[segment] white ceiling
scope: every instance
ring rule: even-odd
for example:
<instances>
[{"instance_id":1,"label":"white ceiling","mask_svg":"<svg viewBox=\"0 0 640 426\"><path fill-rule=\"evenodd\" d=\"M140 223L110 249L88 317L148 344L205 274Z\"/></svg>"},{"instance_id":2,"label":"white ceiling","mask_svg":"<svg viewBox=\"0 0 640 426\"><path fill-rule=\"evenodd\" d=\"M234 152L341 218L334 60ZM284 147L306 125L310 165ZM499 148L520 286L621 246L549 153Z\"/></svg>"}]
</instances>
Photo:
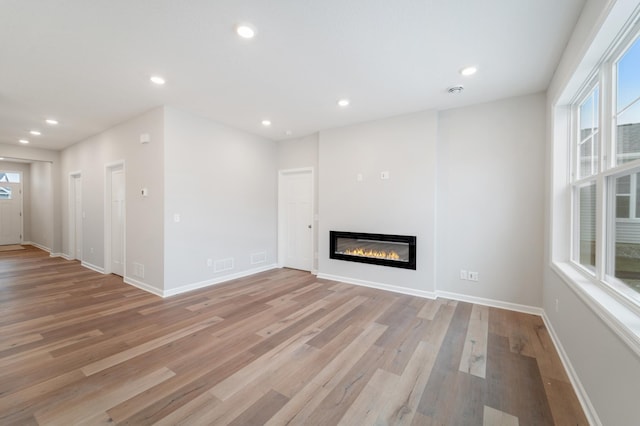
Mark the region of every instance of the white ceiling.
<instances>
[{"instance_id":1,"label":"white ceiling","mask_svg":"<svg viewBox=\"0 0 640 426\"><path fill-rule=\"evenodd\" d=\"M122 0L0 0L0 143L17 144L20 138L30 139L32 147L61 149L159 105L170 105L273 140L299 137L321 130L426 109L444 109L546 90L585 0ZM254 40L242 40L233 32L236 24L249 21L258 31ZM480 71L472 77L462 77L458 70L467 65L477 65ZM148 81L151 74L161 74L168 82L159 88ZM446 94L447 87L463 83L466 91L457 95ZM345 96L352 101L348 108L339 108L335 102ZM61 121L56 128L43 123L48 116ZM259 124L266 117L274 124L268 129ZM40 137L27 134L32 128L43 131Z\"/></svg>"}]
</instances>

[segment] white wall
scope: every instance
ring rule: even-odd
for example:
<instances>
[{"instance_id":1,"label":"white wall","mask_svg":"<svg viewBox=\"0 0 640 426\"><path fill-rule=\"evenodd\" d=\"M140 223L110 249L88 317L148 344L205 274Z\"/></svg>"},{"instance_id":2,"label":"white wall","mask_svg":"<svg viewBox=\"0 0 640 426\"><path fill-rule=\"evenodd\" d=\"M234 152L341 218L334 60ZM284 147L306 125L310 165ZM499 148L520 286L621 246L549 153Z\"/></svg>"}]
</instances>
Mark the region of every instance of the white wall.
<instances>
[{"instance_id":1,"label":"white wall","mask_svg":"<svg viewBox=\"0 0 640 426\"><path fill-rule=\"evenodd\" d=\"M63 250L69 256L69 185L71 173L80 172L82 176L83 230L83 262L99 270L104 269L105 197L105 165L124 160L125 164L126 200L125 280L159 293L163 290L164 277L163 258L164 152L164 108L157 108L63 150L61 154L62 222ZM144 277L134 276L133 262L145 265ZM151 142L143 145L139 142L141 134L150 134ZM148 188L150 195L144 199L139 192L144 187Z\"/></svg>"},{"instance_id":2,"label":"white wall","mask_svg":"<svg viewBox=\"0 0 640 426\"><path fill-rule=\"evenodd\" d=\"M348 127L320 132L319 147L319 258L318 269L319 275L327 275L385 285L397 286L418 294L432 294L435 290L435 209L437 113L433 111L425 111ZM408 235L417 236L417 271L329 259L329 230ZM381 171L390 171L390 180L380 180ZM360 183L355 178L359 172L364 176Z\"/></svg>"},{"instance_id":3,"label":"white wall","mask_svg":"<svg viewBox=\"0 0 640 426\"><path fill-rule=\"evenodd\" d=\"M312 167L317 170L318 166L318 148L319 134L315 133L298 139L285 140L277 142L277 160L278 170L302 168L305 167Z\"/></svg>"},{"instance_id":4,"label":"white wall","mask_svg":"<svg viewBox=\"0 0 640 426\"><path fill-rule=\"evenodd\" d=\"M173 108L167 108L165 126L165 202L164 206L165 264L165 293L169 294L209 284L237 274L247 273L276 263L277 150L274 142L220 125L207 119L194 116ZM233 258L233 269L221 272L214 271L216 261ZM250 255L259 252L266 252L267 259L264 263L250 264ZM173 221L176 214L180 215L180 223ZM214 265L206 266L209 258Z\"/></svg>"},{"instance_id":5,"label":"white wall","mask_svg":"<svg viewBox=\"0 0 640 426\"><path fill-rule=\"evenodd\" d=\"M545 100L543 93L439 112L438 162L437 279L438 290L498 301L537 307L541 307L541 297L543 241ZM479 271L479 282L473 282L460 279L460 270Z\"/></svg>"},{"instance_id":6,"label":"white wall","mask_svg":"<svg viewBox=\"0 0 640 426\"><path fill-rule=\"evenodd\" d=\"M545 249L543 307L568 359L576 372L584 397L589 401L601 423L605 425L636 425L638 421L637 397L640 386L640 358L602 318L600 313L587 302L589 296L581 295L550 266L553 261L562 262L568 260L569 212L566 132L567 122L566 105L588 75L628 17L630 12L640 3L636 0L592 0L587 3L565 52L548 91L547 119L550 126L547 137L547 190L546 195L547 211L545 227ZM559 308L556 313L556 300Z\"/></svg>"},{"instance_id":7,"label":"white wall","mask_svg":"<svg viewBox=\"0 0 640 426\"><path fill-rule=\"evenodd\" d=\"M52 163L35 161L31 165L30 194L31 204L31 208L27 216L31 226L29 240L41 247L51 248L53 244L53 218L51 214L53 204L53 192Z\"/></svg>"},{"instance_id":8,"label":"white wall","mask_svg":"<svg viewBox=\"0 0 640 426\"><path fill-rule=\"evenodd\" d=\"M305 168L312 168L314 171L314 215L319 215L318 166L319 133L314 134L299 138L277 142L277 158L278 170ZM318 264L317 254L318 252L318 242L319 230L318 221L314 221L314 249L313 270L317 272Z\"/></svg>"}]
</instances>

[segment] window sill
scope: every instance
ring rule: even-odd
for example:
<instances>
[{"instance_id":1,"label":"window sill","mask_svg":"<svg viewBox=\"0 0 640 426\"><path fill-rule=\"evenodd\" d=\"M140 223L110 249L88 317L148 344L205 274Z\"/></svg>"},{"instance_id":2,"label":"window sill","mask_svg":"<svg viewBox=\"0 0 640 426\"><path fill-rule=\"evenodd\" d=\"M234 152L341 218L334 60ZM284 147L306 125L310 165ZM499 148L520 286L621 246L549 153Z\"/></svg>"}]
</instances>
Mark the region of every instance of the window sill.
<instances>
[{"instance_id":1,"label":"window sill","mask_svg":"<svg viewBox=\"0 0 640 426\"><path fill-rule=\"evenodd\" d=\"M601 319L640 357L640 315L619 301L599 285L578 271L572 264L564 262L552 262L551 267L586 304Z\"/></svg>"}]
</instances>

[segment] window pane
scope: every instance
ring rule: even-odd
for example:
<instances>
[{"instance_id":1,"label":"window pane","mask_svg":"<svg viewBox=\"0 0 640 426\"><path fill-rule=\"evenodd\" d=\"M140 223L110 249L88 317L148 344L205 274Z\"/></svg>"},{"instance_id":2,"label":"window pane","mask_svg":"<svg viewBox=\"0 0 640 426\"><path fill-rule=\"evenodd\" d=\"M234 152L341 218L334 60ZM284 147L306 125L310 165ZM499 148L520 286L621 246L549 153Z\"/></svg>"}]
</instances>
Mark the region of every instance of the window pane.
<instances>
[{"instance_id":1,"label":"window pane","mask_svg":"<svg viewBox=\"0 0 640 426\"><path fill-rule=\"evenodd\" d=\"M588 139L580 145L579 152L580 150L579 178L590 176L592 173L591 167L592 161L592 150L593 142L591 138Z\"/></svg>"},{"instance_id":2,"label":"window pane","mask_svg":"<svg viewBox=\"0 0 640 426\"><path fill-rule=\"evenodd\" d=\"M598 156L599 138L599 134L597 133L579 145L579 153L580 157L579 170L578 174L579 178L590 176L598 172Z\"/></svg>"},{"instance_id":3,"label":"window pane","mask_svg":"<svg viewBox=\"0 0 640 426\"><path fill-rule=\"evenodd\" d=\"M625 175L627 176L623 176L616 179L616 194L619 195L626 194L626 195L630 194L630 191L631 179L630 175Z\"/></svg>"},{"instance_id":4,"label":"window pane","mask_svg":"<svg viewBox=\"0 0 640 426\"><path fill-rule=\"evenodd\" d=\"M0 199L6 199L4 200L11 199L12 197L12 192L10 187L0 187Z\"/></svg>"},{"instance_id":5,"label":"window pane","mask_svg":"<svg viewBox=\"0 0 640 426\"><path fill-rule=\"evenodd\" d=\"M617 164L629 162L640 158L640 42L638 38L617 63L617 79L616 134Z\"/></svg>"},{"instance_id":6,"label":"window pane","mask_svg":"<svg viewBox=\"0 0 640 426\"><path fill-rule=\"evenodd\" d=\"M615 251L614 255L615 259L615 277L636 291L640 292L640 222L625 220L627 221L616 220L615 225ZM620 192L616 191L616 218L620 219L625 218L628 220L631 196L624 194L620 196ZM631 176L638 182L639 178L638 174L624 176L616 179L615 186L619 190L627 191ZM636 199L634 204L638 205L638 200ZM636 194L639 192L636 187Z\"/></svg>"},{"instance_id":7,"label":"window pane","mask_svg":"<svg viewBox=\"0 0 640 426\"><path fill-rule=\"evenodd\" d=\"M0 173L0 182L20 183L20 173L1 172Z\"/></svg>"},{"instance_id":8,"label":"window pane","mask_svg":"<svg viewBox=\"0 0 640 426\"><path fill-rule=\"evenodd\" d=\"M630 212L630 196L626 195L616 195L616 218L629 218Z\"/></svg>"},{"instance_id":9,"label":"window pane","mask_svg":"<svg viewBox=\"0 0 640 426\"><path fill-rule=\"evenodd\" d=\"M634 43L627 51L618 62L617 67L617 112L619 112L640 97L640 38L634 42Z\"/></svg>"},{"instance_id":10,"label":"window pane","mask_svg":"<svg viewBox=\"0 0 640 426\"><path fill-rule=\"evenodd\" d=\"M578 177L581 178L595 174L598 170L599 136L597 131L598 123L598 107L599 91L597 86L580 106L579 111L579 133L578 137L579 151Z\"/></svg>"},{"instance_id":11,"label":"window pane","mask_svg":"<svg viewBox=\"0 0 640 426\"><path fill-rule=\"evenodd\" d=\"M596 222L596 185L594 183L579 189L579 237L580 241L579 252L579 263L593 270L595 266Z\"/></svg>"},{"instance_id":12,"label":"window pane","mask_svg":"<svg viewBox=\"0 0 640 426\"><path fill-rule=\"evenodd\" d=\"M593 92L593 113L592 111L593 119L593 123L592 127L594 131L594 132L598 130L599 124L599 117L598 113L599 103L599 87L596 87Z\"/></svg>"},{"instance_id":13,"label":"window pane","mask_svg":"<svg viewBox=\"0 0 640 426\"><path fill-rule=\"evenodd\" d=\"M590 135L594 126L594 98L592 93L585 101L580 107L580 139L582 140L586 137Z\"/></svg>"},{"instance_id":14,"label":"window pane","mask_svg":"<svg viewBox=\"0 0 640 426\"><path fill-rule=\"evenodd\" d=\"M636 218L640 218L640 173L636 173L635 175L636 183L636 188L635 193L636 191L635 204L636 205L635 212L635 216Z\"/></svg>"},{"instance_id":15,"label":"window pane","mask_svg":"<svg viewBox=\"0 0 640 426\"><path fill-rule=\"evenodd\" d=\"M618 117L616 137L617 151L617 163L620 164L640 158L640 102L637 102Z\"/></svg>"}]
</instances>

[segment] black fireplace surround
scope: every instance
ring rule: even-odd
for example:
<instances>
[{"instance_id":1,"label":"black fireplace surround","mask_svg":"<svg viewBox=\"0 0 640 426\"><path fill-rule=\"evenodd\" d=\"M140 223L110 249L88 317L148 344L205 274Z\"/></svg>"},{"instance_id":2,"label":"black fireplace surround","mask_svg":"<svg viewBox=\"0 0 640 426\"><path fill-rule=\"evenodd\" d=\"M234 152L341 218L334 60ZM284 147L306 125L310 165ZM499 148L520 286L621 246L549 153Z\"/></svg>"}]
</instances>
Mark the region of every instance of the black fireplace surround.
<instances>
[{"instance_id":1,"label":"black fireplace surround","mask_svg":"<svg viewBox=\"0 0 640 426\"><path fill-rule=\"evenodd\" d=\"M416 236L410 236L333 231L330 231L330 258L335 259L393 267L416 270Z\"/></svg>"}]
</instances>

